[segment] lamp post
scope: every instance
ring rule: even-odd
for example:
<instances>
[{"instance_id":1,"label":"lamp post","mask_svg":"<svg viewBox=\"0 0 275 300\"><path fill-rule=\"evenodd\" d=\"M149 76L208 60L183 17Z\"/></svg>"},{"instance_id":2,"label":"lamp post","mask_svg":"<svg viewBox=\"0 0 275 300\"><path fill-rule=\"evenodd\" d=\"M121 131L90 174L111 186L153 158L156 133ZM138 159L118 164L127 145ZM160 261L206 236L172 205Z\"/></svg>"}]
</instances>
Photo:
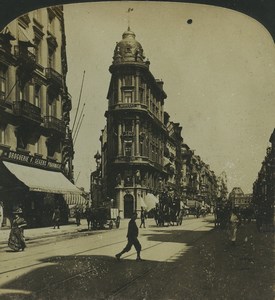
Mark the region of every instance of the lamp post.
<instances>
[{"instance_id":1,"label":"lamp post","mask_svg":"<svg viewBox=\"0 0 275 300\"><path fill-rule=\"evenodd\" d=\"M95 177L96 181L96 205L97 207L100 199L100 183L101 175L100 168L101 160L101 156L98 150L97 152L94 156L96 164L96 179Z\"/></svg>"}]
</instances>

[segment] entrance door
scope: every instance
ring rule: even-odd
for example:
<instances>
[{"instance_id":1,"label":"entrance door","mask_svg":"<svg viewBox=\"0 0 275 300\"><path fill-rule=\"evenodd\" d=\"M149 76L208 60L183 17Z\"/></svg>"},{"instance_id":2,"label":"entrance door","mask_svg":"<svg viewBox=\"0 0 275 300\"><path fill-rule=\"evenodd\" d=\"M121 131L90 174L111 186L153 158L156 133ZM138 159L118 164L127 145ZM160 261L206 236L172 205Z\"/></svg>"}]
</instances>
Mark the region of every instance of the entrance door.
<instances>
[{"instance_id":1,"label":"entrance door","mask_svg":"<svg viewBox=\"0 0 275 300\"><path fill-rule=\"evenodd\" d=\"M132 195L128 194L124 196L124 217L127 218L131 218L134 211L134 199Z\"/></svg>"}]
</instances>

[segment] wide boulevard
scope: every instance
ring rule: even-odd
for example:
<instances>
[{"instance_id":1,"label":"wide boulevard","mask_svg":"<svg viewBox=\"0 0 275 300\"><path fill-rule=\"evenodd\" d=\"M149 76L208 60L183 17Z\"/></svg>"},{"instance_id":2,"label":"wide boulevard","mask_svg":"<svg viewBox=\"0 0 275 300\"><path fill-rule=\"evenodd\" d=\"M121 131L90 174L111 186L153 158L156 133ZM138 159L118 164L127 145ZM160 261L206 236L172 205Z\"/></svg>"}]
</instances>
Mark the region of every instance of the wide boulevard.
<instances>
[{"instance_id":1,"label":"wide boulevard","mask_svg":"<svg viewBox=\"0 0 275 300\"><path fill-rule=\"evenodd\" d=\"M147 220L147 227L140 229L139 239L142 245L142 255L143 261L137 262L134 248L123 256L120 262L115 259L115 254L126 246L127 220L123 220L120 229L90 231L85 230L83 225L77 234L53 236L46 239L37 239L27 242L28 246L24 252L11 252L5 245L0 250L0 299L272 299L272 233L262 234L256 232L253 224L244 225L239 231L238 243L234 248L229 244L226 230L214 229L213 216L198 218L191 217L185 218L181 226L157 227L153 219Z\"/></svg>"}]
</instances>

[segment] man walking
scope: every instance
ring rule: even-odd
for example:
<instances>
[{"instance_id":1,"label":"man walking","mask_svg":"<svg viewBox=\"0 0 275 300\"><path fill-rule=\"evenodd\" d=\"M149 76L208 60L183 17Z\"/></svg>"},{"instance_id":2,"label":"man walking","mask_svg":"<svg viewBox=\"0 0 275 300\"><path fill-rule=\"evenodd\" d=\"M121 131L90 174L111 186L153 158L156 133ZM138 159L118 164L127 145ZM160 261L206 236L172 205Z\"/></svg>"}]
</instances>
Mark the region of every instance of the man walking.
<instances>
[{"instance_id":1,"label":"man walking","mask_svg":"<svg viewBox=\"0 0 275 300\"><path fill-rule=\"evenodd\" d=\"M142 224L144 228L146 228L145 223L145 219L146 217L145 212L142 206L141 209L141 220L140 229L142 226Z\"/></svg>"},{"instance_id":2,"label":"man walking","mask_svg":"<svg viewBox=\"0 0 275 300\"><path fill-rule=\"evenodd\" d=\"M115 255L118 261L119 260L120 260L121 255L129 251L132 248L133 244L135 248L137 253L137 257L136 259L137 261L141 261L140 253L141 251L141 245L139 241L138 240L138 228L135 221L136 221L137 217L137 213L135 212L132 216L130 222L129 220L127 238L128 238L128 242L125 248L119 253Z\"/></svg>"}]
</instances>

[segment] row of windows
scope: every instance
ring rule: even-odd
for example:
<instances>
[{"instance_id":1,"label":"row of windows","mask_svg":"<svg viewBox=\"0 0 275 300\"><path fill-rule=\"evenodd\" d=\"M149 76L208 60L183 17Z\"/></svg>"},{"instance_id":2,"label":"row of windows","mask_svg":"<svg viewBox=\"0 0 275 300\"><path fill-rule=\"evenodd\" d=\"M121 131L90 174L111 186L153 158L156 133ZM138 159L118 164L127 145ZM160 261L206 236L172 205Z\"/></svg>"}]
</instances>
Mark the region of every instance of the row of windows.
<instances>
[{"instance_id":1,"label":"row of windows","mask_svg":"<svg viewBox=\"0 0 275 300\"><path fill-rule=\"evenodd\" d=\"M30 141L28 137L25 133L26 132L20 132L18 133L17 134L16 147L22 149L27 149L29 144L30 144ZM60 145L55 143L48 143L47 146L47 155L53 157L56 151L60 151ZM0 126L0 144L6 145L5 144L7 143L6 138L6 129L4 125ZM39 139L37 140L32 142L32 143L34 146L34 153L40 153L41 147Z\"/></svg>"},{"instance_id":2,"label":"row of windows","mask_svg":"<svg viewBox=\"0 0 275 300\"><path fill-rule=\"evenodd\" d=\"M38 107L41 107L42 91L41 86L36 84L34 85L26 83L24 87L21 87L17 86L17 98L18 96L20 101L21 100L29 101L33 104ZM7 97L9 92L7 89L7 82L8 84L7 75L7 70L4 69L6 68L0 67L0 99L3 100ZM47 93L47 97L48 109L47 113L51 116L58 117L57 114L57 104L56 100L58 100L58 97L54 97L49 93Z\"/></svg>"},{"instance_id":3,"label":"row of windows","mask_svg":"<svg viewBox=\"0 0 275 300\"><path fill-rule=\"evenodd\" d=\"M161 162L162 152L159 148L159 147L154 146L152 143L146 143L140 142L139 145L139 155L142 156L146 156L153 161L160 163ZM128 157L136 155L134 153L134 145L132 142L126 141L124 144L123 150L123 154Z\"/></svg>"}]
</instances>

